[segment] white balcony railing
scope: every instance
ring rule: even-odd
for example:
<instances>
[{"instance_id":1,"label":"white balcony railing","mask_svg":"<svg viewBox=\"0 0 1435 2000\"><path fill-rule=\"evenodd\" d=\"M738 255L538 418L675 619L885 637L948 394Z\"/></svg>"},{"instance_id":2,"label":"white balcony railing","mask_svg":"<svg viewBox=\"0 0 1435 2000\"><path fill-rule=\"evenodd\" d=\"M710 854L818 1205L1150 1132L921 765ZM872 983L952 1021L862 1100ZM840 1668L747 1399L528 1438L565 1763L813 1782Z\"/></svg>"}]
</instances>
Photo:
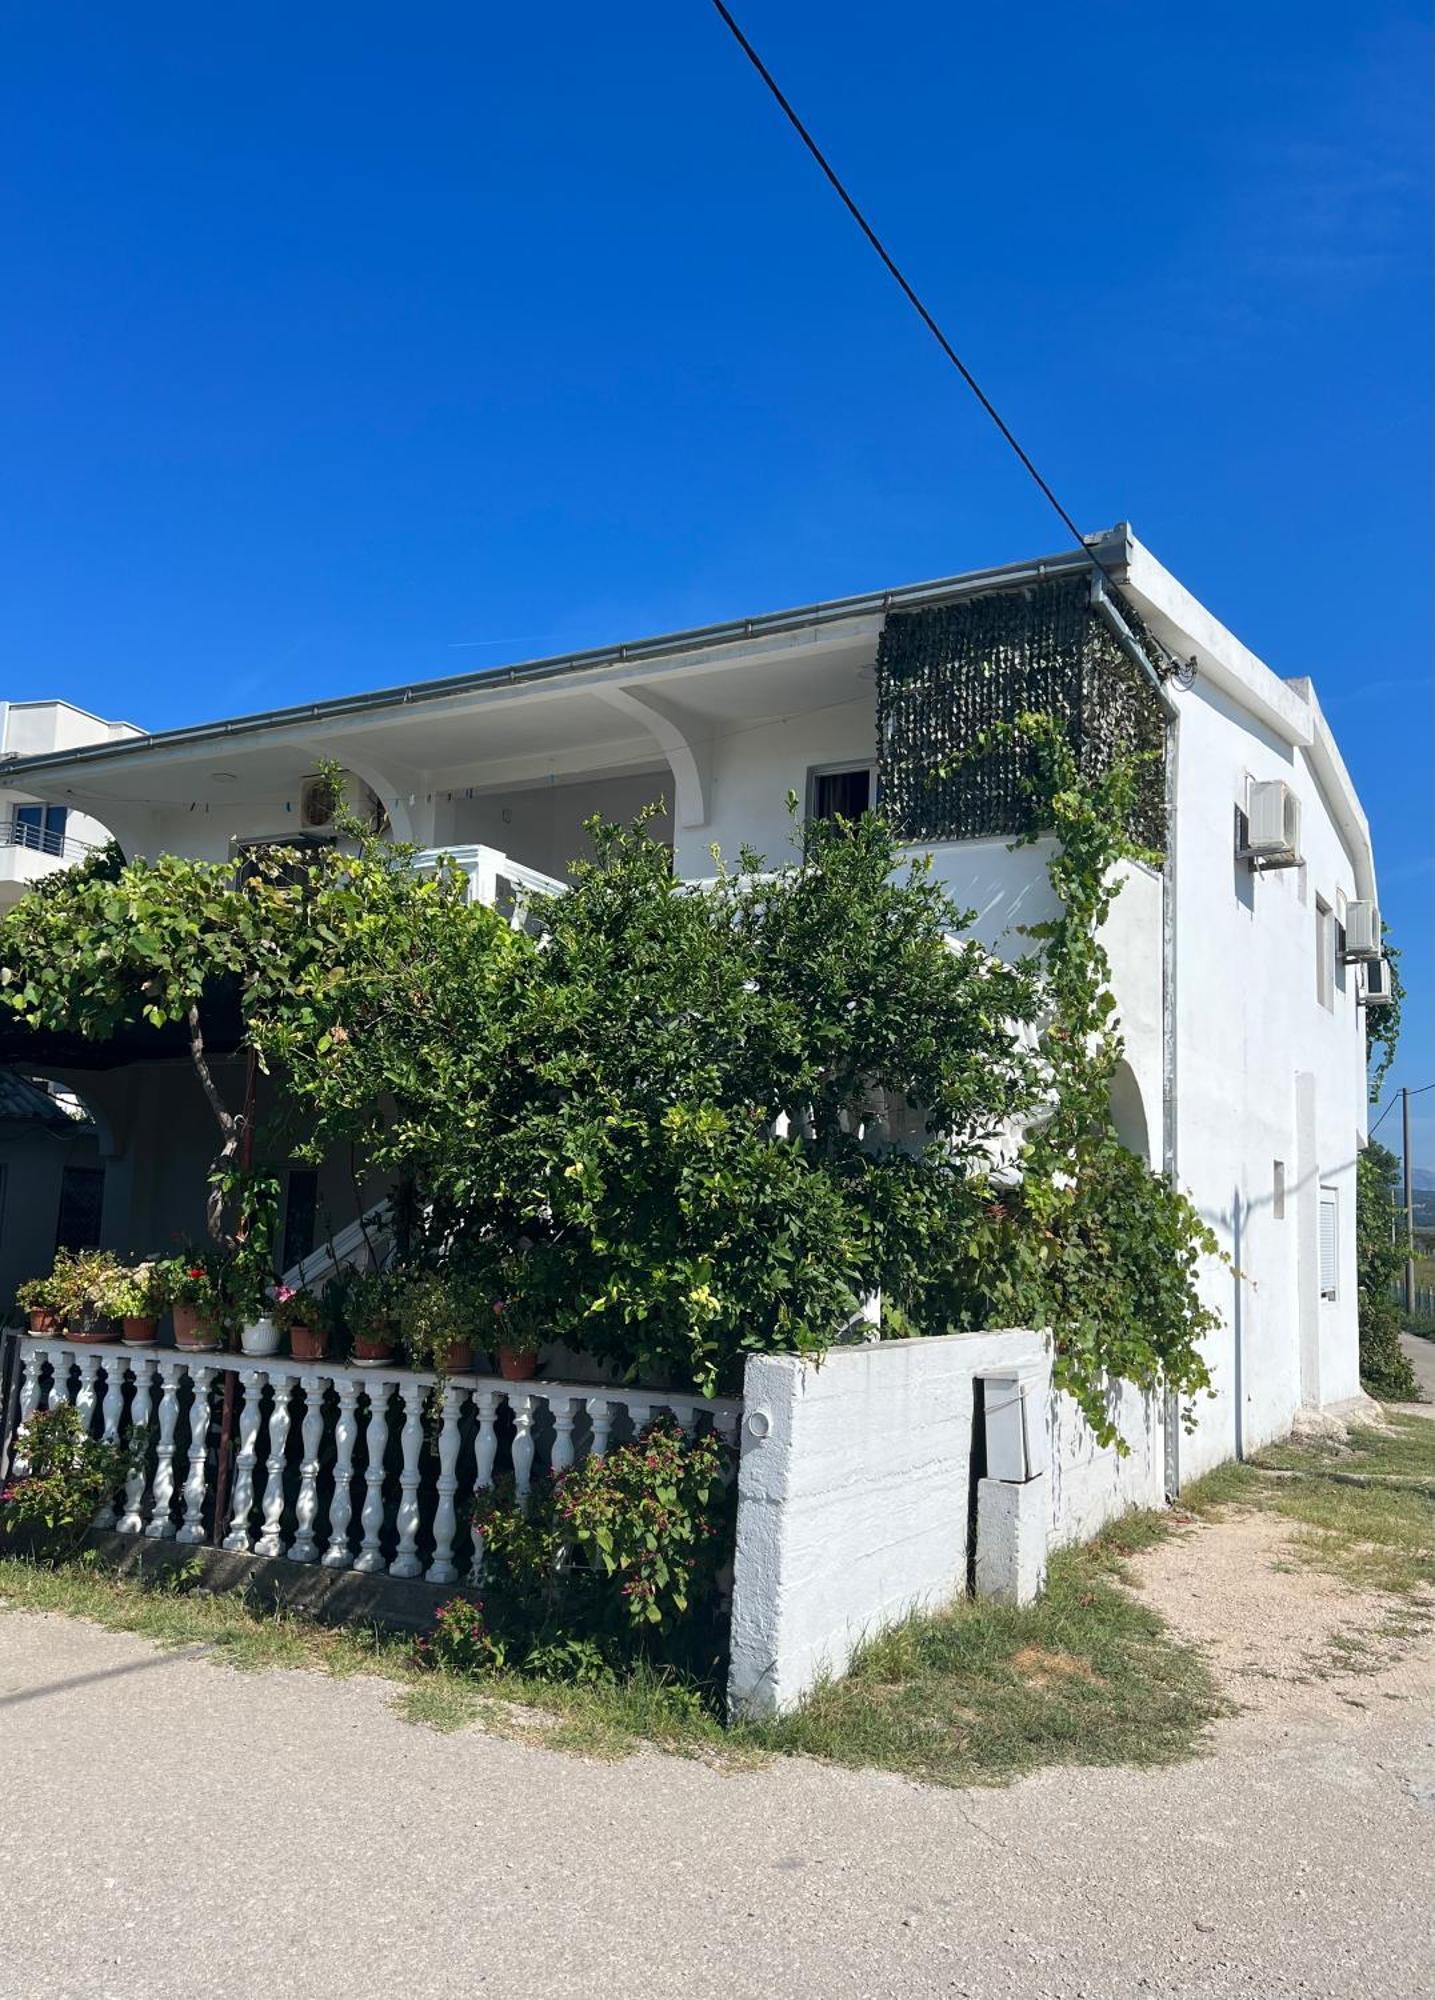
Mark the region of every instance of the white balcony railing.
<instances>
[{"instance_id":1,"label":"white balcony railing","mask_svg":"<svg viewBox=\"0 0 1435 2000\"><path fill-rule=\"evenodd\" d=\"M468 900L492 907L506 915L513 930L528 929L530 907L535 897L566 894L567 884L519 862L499 850L482 844L462 844L425 850L415 856L414 866L423 873L433 873L445 859L455 865L468 880Z\"/></svg>"},{"instance_id":2,"label":"white balcony railing","mask_svg":"<svg viewBox=\"0 0 1435 2000\"><path fill-rule=\"evenodd\" d=\"M478 1581L483 1567L482 1539L466 1526L467 1502L508 1474L522 1500L535 1480L635 1435L661 1410L671 1411L688 1435L710 1428L736 1447L742 1403L660 1391L467 1375L439 1379L423 1371L121 1347L25 1337L17 1428L36 1410L66 1399L80 1408L91 1434L113 1441L149 1435L123 1493L110 1496L94 1526L149 1540L194 1544L217 1541L231 1551L441 1584ZM217 1531L215 1520L219 1393L230 1373L237 1378L232 1484ZM9 1475L22 1478L27 1469L16 1438ZM437 1422L425 1422L431 1397Z\"/></svg>"}]
</instances>

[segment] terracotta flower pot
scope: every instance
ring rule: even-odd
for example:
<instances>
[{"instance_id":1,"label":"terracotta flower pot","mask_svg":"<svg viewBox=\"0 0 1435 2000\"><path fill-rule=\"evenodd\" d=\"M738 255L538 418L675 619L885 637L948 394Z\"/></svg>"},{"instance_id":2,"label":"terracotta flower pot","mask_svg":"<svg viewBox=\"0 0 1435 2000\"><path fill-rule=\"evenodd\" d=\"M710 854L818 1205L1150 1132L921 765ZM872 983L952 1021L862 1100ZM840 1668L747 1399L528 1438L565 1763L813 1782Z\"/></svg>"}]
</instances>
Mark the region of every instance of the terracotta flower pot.
<instances>
[{"instance_id":1,"label":"terracotta flower pot","mask_svg":"<svg viewBox=\"0 0 1435 2000\"><path fill-rule=\"evenodd\" d=\"M472 1342L455 1341L450 1343L438 1359L440 1372L447 1374L467 1373L473 1371L475 1364L475 1351Z\"/></svg>"},{"instance_id":2,"label":"terracotta flower pot","mask_svg":"<svg viewBox=\"0 0 1435 2000\"><path fill-rule=\"evenodd\" d=\"M537 1366L537 1353L500 1346L498 1350L499 1371L502 1378L511 1381L524 1381L535 1377Z\"/></svg>"},{"instance_id":3,"label":"terracotta flower pot","mask_svg":"<svg viewBox=\"0 0 1435 2000\"><path fill-rule=\"evenodd\" d=\"M114 1336L113 1322L102 1319L67 1324L65 1328L65 1339L77 1344L98 1344L112 1340Z\"/></svg>"},{"instance_id":4,"label":"terracotta flower pot","mask_svg":"<svg viewBox=\"0 0 1435 2000\"><path fill-rule=\"evenodd\" d=\"M392 1360L395 1350L395 1338L390 1334L377 1335L373 1333L361 1334L355 1333L353 1340L353 1353L355 1361L366 1362L380 1362Z\"/></svg>"},{"instance_id":5,"label":"terracotta flower pot","mask_svg":"<svg viewBox=\"0 0 1435 2000\"><path fill-rule=\"evenodd\" d=\"M330 1339L330 1329L296 1324L289 1328L291 1354L295 1359L312 1361L321 1360L327 1357Z\"/></svg>"},{"instance_id":6,"label":"terracotta flower pot","mask_svg":"<svg viewBox=\"0 0 1435 2000\"><path fill-rule=\"evenodd\" d=\"M59 1330L59 1317L53 1310L45 1309L31 1310L28 1316L28 1331L32 1333L51 1333Z\"/></svg>"},{"instance_id":7,"label":"terracotta flower pot","mask_svg":"<svg viewBox=\"0 0 1435 2000\"><path fill-rule=\"evenodd\" d=\"M158 1322L154 1316L125 1316L121 1324L121 1337L124 1344L132 1346L149 1346L156 1343Z\"/></svg>"},{"instance_id":8,"label":"terracotta flower pot","mask_svg":"<svg viewBox=\"0 0 1435 2000\"><path fill-rule=\"evenodd\" d=\"M175 1347L184 1351L211 1351L221 1347L221 1337L217 1328L202 1319L198 1309L192 1306L177 1304L173 1309Z\"/></svg>"}]
</instances>

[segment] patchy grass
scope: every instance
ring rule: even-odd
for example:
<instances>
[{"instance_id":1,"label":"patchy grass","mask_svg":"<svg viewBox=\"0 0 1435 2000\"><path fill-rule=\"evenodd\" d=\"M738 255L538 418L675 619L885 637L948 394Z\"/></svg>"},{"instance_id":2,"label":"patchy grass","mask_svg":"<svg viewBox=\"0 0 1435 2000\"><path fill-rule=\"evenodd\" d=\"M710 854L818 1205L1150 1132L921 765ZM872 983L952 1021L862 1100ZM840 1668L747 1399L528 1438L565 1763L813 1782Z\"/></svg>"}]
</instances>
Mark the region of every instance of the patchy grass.
<instances>
[{"instance_id":1,"label":"patchy grass","mask_svg":"<svg viewBox=\"0 0 1435 2000\"><path fill-rule=\"evenodd\" d=\"M1435 1589L1435 1422L1388 1411L1389 1431L1353 1427L1347 1445L1321 1440L1291 1440L1267 1448L1245 1464L1226 1464L1182 1492L1182 1509L1207 1519L1231 1504L1274 1513L1292 1523L1292 1558L1339 1577L1353 1588L1409 1599Z\"/></svg>"},{"instance_id":2,"label":"patchy grass","mask_svg":"<svg viewBox=\"0 0 1435 2000\"><path fill-rule=\"evenodd\" d=\"M1119 1587L1121 1560L1165 1531L1160 1516L1132 1516L1095 1544L1054 1558L1048 1592L1036 1606L1020 1609L979 1601L962 1603L943 1616L914 1620L878 1638L859 1656L847 1678L818 1689L799 1713L761 1731L767 1745L851 1765L874 1765L940 1785L1004 1783L1046 1764L1154 1766L1191 1755L1225 1706L1202 1656L1174 1639L1158 1616Z\"/></svg>"},{"instance_id":3,"label":"patchy grass","mask_svg":"<svg viewBox=\"0 0 1435 2000\"><path fill-rule=\"evenodd\" d=\"M363 1673L395 1683L394 1707L405 1720L444 1732L472 1726L587 1756L622 1758L644 1744L730 1768L749 1767L777 1754L802 1754L853 1766L877 1766L940 1785L1003 1783L1046 1764L1159 1764L1191 1753L1223 1707L1205 1663L1118 1586L1122 1560L1166 1532L1161 1516L1132 1514L1094 1545L1056 1557L1047 1597L1026 1610L966 1601L944 1614L912 1621L867 1646L847 1680L820 1688L797 1716L725 1730L696 1687L644 1667L611 1685L581 1686L501 1672L478 1679L414 1666L408 1642L360 1627L329 1628L233 1594L209 1594L182 1576L179 1584L119 1577L86 1560L51 1569L13 1558L0 1561L0 1607L64 1613L148 1638L162 1647L202 1647L209 1657L243 1671L304 1668L342 1678Z\"/></svg>"}]
</instances>

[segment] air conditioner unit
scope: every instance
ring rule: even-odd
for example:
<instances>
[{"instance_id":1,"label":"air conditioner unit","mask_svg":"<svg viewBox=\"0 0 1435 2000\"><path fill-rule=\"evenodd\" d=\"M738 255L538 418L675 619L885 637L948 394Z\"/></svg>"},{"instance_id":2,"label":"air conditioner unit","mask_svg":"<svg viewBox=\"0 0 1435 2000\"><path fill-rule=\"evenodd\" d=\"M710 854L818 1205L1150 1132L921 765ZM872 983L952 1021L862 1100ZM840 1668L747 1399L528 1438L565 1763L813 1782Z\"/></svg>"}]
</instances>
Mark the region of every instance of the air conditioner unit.
<instances>
[{"instance_id":1,"label":"air conditioner unit","mask_svg":"<svg viewBox=\"0 0 1435 2000\"><path fill-rule=\"evenodd\" d=\"M1390 962L1381 955L1366 961L1364 986L1358 997L1358 1004L1364 1007L1383 1007L1392 1004L1394 997Z\"/></svg>"},{"instance_id":2,"label":"air conditioner unit","mask_svg":"<svg viewBox=\"0 0 1435 2000\"><path fill-rule=\"evenodd\" d=\"M367 784L347 772L337 779L321 774L308 775L301 783L299 809L300 824L306 830L319 831L331 829L337 814L342 806L375 831L382 831L385 815L377 796Z\"/></svg>"},{"instance_id":3,"label":"air conditioner unit","mask_svg":"<svg viewBox=\"0 0 1435 2000\"><path fill-rule=\"evenodd\" d=\"M1258 868L1296 867L1300 862L1300 801L1295 792L1282 780L1255 782L1250 785L1246 857Z\"/></svg>"},{"instance_id":4,"label":"air conditioner unit","mask_svg":"<svg viewBox=\"0 0 1435 2000\"><path fill-rule=\"evenodd\" d=\"M1347 962L1380 958L1382 943L1382 928L1378 907L1373 901L1357 900L1346 904L1344 957Z\"/></svg>"}]
</instances>

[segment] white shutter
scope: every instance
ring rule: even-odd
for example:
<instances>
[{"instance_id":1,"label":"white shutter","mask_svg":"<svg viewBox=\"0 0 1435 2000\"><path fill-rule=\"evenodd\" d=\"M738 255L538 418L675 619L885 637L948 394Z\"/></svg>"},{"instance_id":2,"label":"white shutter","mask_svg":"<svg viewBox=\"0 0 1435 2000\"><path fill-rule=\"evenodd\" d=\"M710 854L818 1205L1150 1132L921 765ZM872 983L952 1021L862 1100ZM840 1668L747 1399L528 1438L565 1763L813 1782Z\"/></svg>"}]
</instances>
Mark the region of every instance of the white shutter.
<instances>
[{"instance_id":1,"label":"white shutter","mask_svg":"<svg viewBox=\"0 0 1435 2000\"><path fill-rule=\"evenodd\" d=\"M1319 1199L1319 1253L1320 1291L1323 1298L1335 1299L1338 1295L1339 1251L1338 1192L1335 1188L1321 1187Z\"/></svg>"}]
</instances>

